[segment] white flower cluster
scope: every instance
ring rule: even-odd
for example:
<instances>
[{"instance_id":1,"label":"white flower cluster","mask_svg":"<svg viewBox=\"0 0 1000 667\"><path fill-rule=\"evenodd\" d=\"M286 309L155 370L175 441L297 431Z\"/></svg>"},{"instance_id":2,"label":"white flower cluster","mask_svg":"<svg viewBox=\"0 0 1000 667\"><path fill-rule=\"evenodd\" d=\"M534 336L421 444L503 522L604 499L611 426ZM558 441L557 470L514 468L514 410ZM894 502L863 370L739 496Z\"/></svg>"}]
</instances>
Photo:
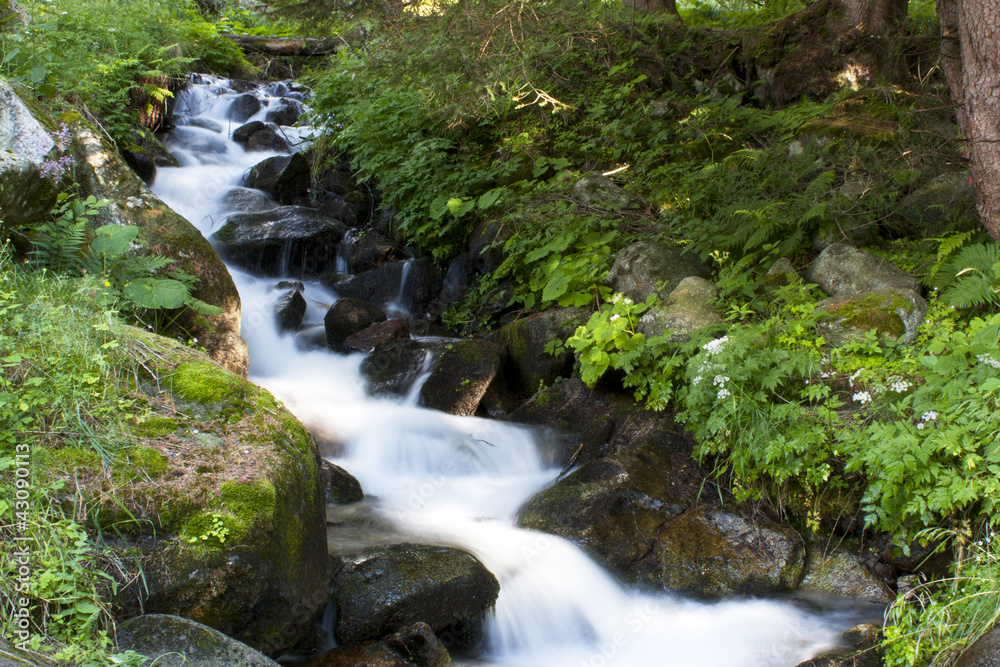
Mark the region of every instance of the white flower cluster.
<instances>
[{"instance_id":1,"label":"white flower cluster","mask_svg":"<svg viewBox=\"0 0 1000 667\"><path fill-rule=\"evenodd\" d=\"M992 367L996 369L1000 369L1000 362L994 358L989 354L981 354L977 356L977 360L981 363L985 364Z\"/></svg>"},{"instance_id":2,"label":"white flower cluster","mask_svg":"<svg viewBox=\"0 0 1000 667\"><path fill-rule=\"evenodd\" d=\"M908 390L913 386L911 382L905 380L899 376L892 376L888 378L890 390L896 393L903 393Z\"/></svg>"},{"instance_id":3,"label":"white flower cluster","mask_svg":"<svg viewBox=\"0 0 1000 667\"><path fill-rule=\"evenodd\" d=\"M613 322L618 320L619 318L620 320L620 315L618 314L613 314L609 319L610 322Z\"/></svg>"},{"instance_id":4,"label":"white flower cluster","mask_svg":"<svg viewBox=\"0 0 1000 667\"><path fill-rule=\"evenodd\" d=\"M617 304L621 303L626 306L630 306L633 305L633 300L627 297L620 293L616 293L612 298L611 301L613 304Z\"/></svg>"},{"instance_id":5,"label":"white flower cluster","mask_svg":"<svg viewBox=\"0 0 1000 667\"><path fill-rule=\"evenodd\" d=\"M713 386L718 386L719 390L717 394L717 400L721 400L731 395L730 391L724 386L731 379L727 376L721 375L716 375L713 381Z\"/></svg>"},{"instance_id":6,"label":"white flower cluster","mask_svg":"<svg viewBox=\"0 0 1000 667\"><path fill-rule=\"evenodd\" d=\"M692 380L692 386L697 386L703 378L704 374L711 373L717 370L724 370L721 364L705 359L703 359L698 370L698 374ZM711 341L701 347L710 357L719 354L722 350L725 343L728 342L728 336L725 336ZM723 387L719 393L719 398L723 398L731 394ZM718 386L718 381L721 375L716 375L716 380L713 385ZM730 380L726 376L724 382Z\"/></svg>"},{"instance_id":7,"label":"white flower cluster","mask_svg":"<svg viewBox=\"0 0 1000 667\"><path fill-rule=\"evenodd\" d=\"M862 405L872 402L872 397L869 391L863 391L854 394L852 398L853 401L858 402Z\"/></svg>"},{"instance_id":8,"label":"white flower cluster","mask_svg":"<svg viewBox=\"0 0 1000 667\"><path fill-rule=\"evenodd\" d=\"M857 371L848 378L849 386L853 387L854 382L861 374L865 369L860 367Z\"/></svg>"},{"instance_id":9,"label":"white flower cluster","mask_svg":"<svg viewBox=\"0 0 1000 667\"><path fill-rule=\"evenodd\" d=\"M917 425L917 430L923 430L926 424L937 419L938 413L932 410L924 413L921 417L921 421Z\"/></svg>"}]
</instances>

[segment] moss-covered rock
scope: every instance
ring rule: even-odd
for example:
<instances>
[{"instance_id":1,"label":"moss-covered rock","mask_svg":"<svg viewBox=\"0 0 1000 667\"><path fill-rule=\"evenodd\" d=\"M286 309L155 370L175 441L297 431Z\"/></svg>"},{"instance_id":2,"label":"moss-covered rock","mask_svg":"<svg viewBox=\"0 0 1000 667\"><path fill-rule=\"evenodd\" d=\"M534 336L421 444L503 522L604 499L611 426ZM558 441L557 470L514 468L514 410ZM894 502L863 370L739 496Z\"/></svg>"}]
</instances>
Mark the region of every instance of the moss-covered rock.
<instances>
[{"instance_id":1,"label":"moss-covered rock","mask_svg":"<svg viewBox=\"0 0 1000 667\"><path fill-rule=\"evenodd\" d=\"M504 370L504 377L511 389L529 396L544 386L552 385L559 377L566 378L572 374L573 356L572 350L564 349L553 355L545 351L546 345L554 341L563 341L571 335L579 325L584 324L589 317L589 311L582 308L563 308L523 318L503 327L491 335L489 339L506 346L509 356L509 361Z\"/></svg>"},{"instance_id":2,"label":"moss-covered rock","mask_svg":"<svg viewBox=\"0 0 1000 667\"><path fill-rule=\"evenodd\" d=\"M336 637L339 643L353 643L377 639L419 621L426 622L435 632L455 623L480 620L495 603L499 590L499 582L474 556L456 549L416 544L403 543L384 547L376 547L344 561L334 578L334 598L337 608Z\"/></svg>"},{"instance_id":3,"label":"moss-covered rock","mask_svg":"<svg viewBox=\"0 0 1000 667\"><path fill-rule=\"evenodd\" d=\"M167 667L227 667L231 665L241 665L247 667L277 667L277 663L242 643L234 640L211 628L191 620L175 616L159 614L148 614L130 619L120 624L117 629L116 640L121 651L132 650L152 658L155 665Z\"/></svg>"},{"instance_id":4,"label":"moss-covered rock","mask_svg":"<svg viewBox=\"0 0 1000 667\"><path fill-rule=\"evenodd\" d=\"M822 549L812 549L806 561L805 575L799 587L800 590L863 600L886 605L891 603L896 597L885 584L863 565L856 556L841 548L837 548L826 554Z\"/></svg>"},{"instance_id":5,"label":"moss-covered rock","mask_svg":"<svg viewBox=\"0 0 1000 667\"><path fill-rule=\"evenodd\" d=\"M240 335L240 298L228 270L213 248L197 229L152 193L145 184L94 129L79 120L73 125L72 151L77 163L77 176L84 194L107 199L111 202L95 219L96 224L134 225L140 228L138 240L142 252L176 259L175 266L200 279L193 292L193 296L223 310L222 314L207 319L186 308L177 313L176 327L197 339L215 360L236 374L245 376L248 369L248 351Z\"/></svg>"},{"instance_id":6,"label":"moss-covered rock","mask_svg":"<svg viewBox=\"0 0 1000 667\"><path fill-rule=\"evenodd\" d=\"M692 276L683 279L662 304L653 307L643 315L638 326L638 331L649 337L662 335L668 331L672 331L671 340L676 341L686 340L694 331L706 327L721 327L724 321L713 308L719 292L713 283L700 277Z\"/></svg>"},{"instance_id":7,"label":"moss-covered rock","mask_svg":"<svg viewBox=\"0 0 1000 667\"><path fill-rule=\"evenodd\" d=\"M871 253L843 243L836 243L825 248L819 256L809 265L805 279L816 284L829 296L844 296L883 289L919 291L919 283L915 277L884 259Z\"/></svg>"},{"instance_id":8,"label":"moss-covered rock","mask_svg":"<svg viewBox=\"0 0 1000 667\"><path fill-rule=\"evenodd\" d=\"M882 289L839 297L831 297L820 302L816 307L823 317L819 329L830 344L840 346L852 340L860 339L869 331L875 331L877 335L896 339L904 335L907 342L912 340L929 307L920 295L911 290Z\"/></svg>"},{"instance_id":9,"label":"moss-covered rock","mask_svg":"<svg viewBox=\"0 0 1000 667\"><path fill-rule=\"evenodd\" d=\"M137 444L121 449L109 470L93 451L39 448L39 467L54 476L73 480L73 494L95 511L103 528L114 527L126 540L119 543L124 562L139 562L143 577L123 581L113 601L122 619L143 612L179 615L203 623L267 653L292 646L327 602L329 574L320 461L314 442L299 422L267 392L228 371L198 352L144 330L125 327L119 341L130 354L143 355L138 391L148 413L130 427Z\"/></svg>"},{"instance_id":10,"label":"moss-covered rock","mask_svg":"<svg viewBox=\"0 0 1000 667\"><path fill-rule=\"evenodd\" d=\"M660 581L664 589L709 598L717 598L734 595L766 596L794 589L799 583L803 573L805 549L802 539L793 529L760 516L750 518L726 510L711 508L696 508L678 517L657 539L655 553L660 570Z\"/></svg>"},{"instance_id":11,"label":"moss-covered rock","mask_svg":"<svg viewBox=\"0 0 1000 667\"><path fill-rule=\"evenodd\" d=\"M500 372L506 352L500 345L482 339L468 339L446 345L435 368L421 389L420 396L423 405L452 414L469 416L476 414L479 404Z\"/></svg>"}]
</instances>

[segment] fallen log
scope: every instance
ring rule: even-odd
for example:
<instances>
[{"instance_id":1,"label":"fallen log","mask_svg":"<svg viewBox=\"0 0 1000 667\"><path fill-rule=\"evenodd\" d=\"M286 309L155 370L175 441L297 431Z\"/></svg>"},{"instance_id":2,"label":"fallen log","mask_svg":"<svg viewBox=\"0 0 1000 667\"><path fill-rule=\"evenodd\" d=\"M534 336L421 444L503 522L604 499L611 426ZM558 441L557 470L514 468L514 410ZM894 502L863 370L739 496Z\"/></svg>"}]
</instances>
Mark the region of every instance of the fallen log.
<instances>
[{"instance_id":1,"label":"fallen log","mask_svg":"<svg viewBox=\"0 0 1000 667\"><path fill-rule=\"evenodd\" d=\"M334 54L341 42L337 40L322 40L310 38L223 34L222 36L235 42L246 52L275 56L317 56Z\"/></svg>"}]
</instances>

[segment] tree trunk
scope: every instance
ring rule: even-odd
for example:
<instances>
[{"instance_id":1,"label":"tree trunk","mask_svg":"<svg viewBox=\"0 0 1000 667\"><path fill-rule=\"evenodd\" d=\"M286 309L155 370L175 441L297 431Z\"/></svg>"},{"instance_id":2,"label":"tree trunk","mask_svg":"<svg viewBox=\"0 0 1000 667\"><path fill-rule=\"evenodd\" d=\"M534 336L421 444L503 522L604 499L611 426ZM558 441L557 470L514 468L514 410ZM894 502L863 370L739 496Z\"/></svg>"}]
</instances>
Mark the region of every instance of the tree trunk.
<instances>
[{"instance_id":1,"label":"tree trunk","mask_svg":"<svg viewBox=\"0 0 1000 667\"><path fill-rule=\"evenodd\" d=\"M902 32L907 16L908 0L839 0L848 21L868 36L883 37L894 37Z\"/></svg>"},{"instance_id":2,"label":"tree trunk","mask_svg":"<svg viewBox=\"0 0 1000 667\"><path fill-rule=\"evenodd\" d=\"M1000 0L938 0L937 4L942 34L941 58L943 70L948 80L960 127L968 146L971 174L976 193L976 203L982 222L993 239L1000 240L1000 26L995 22L1000 13Z\"/></svg>"}]
</instances>

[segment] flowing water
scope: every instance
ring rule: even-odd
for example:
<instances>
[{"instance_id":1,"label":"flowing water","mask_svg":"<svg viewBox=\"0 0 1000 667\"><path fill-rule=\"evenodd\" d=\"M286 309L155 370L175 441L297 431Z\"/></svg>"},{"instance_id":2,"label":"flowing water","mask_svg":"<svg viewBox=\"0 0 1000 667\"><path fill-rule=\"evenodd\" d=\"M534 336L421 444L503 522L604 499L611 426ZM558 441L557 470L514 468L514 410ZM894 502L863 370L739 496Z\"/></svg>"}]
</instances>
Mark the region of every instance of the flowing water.
<instances>
[{"instance_id":1,"label":"flowing water","mask_svg":"<svg viewBox=\"0 0 1000 667\"><path fill-rule=\"evenodd\" d=\"M459 547L475 554L502 584L496 609L488 621L486 652L474 664L519 667L683 666L718 667L795 665L835 645L841 631L859 620L856 610L811 612L789 601L743 600L704 604L664 594L637 593L622 587L576 546L557 537L514 528L514 513L529 496L554 480L559 471L546 456L539 434L528 428L476 418L457 417L417 407L414 391L405 399L392 400L369 397L359 369L362 356L300 350L292 336L279 334L273 317L277 278L256 278L231 268L243 303L243 335L250 347L250 378L274 393L324 443L338 443L331 456L360 481L372 506L384 518L425 542ZM275 153L246 153L228 137L239 124L226 120L225 111L236 96L225 79L199 76L178 98L177 111L185 124L173 131L166 144L183 166L159 169L153 190L207 236L219 228L228 213L224 198L250 167ZM327 306L337 297L315 282L306 282L307 324L321 323ZM292 140L303 139L306 129L285 128ZM262 89L254 94L273 103Z\"/></svg>"}]
</instances>

